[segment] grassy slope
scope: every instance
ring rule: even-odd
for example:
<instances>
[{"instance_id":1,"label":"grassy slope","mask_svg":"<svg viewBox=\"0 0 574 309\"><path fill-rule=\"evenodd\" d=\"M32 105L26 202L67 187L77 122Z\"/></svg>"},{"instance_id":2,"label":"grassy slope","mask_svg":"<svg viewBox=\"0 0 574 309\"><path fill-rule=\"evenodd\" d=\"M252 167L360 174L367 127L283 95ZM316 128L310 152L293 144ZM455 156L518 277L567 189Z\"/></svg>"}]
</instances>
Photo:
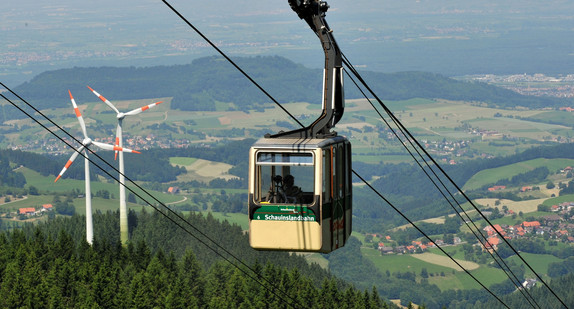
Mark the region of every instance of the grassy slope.
<instances>
[{"instance_id":1,"label":"grassy slope","mask_svg":"<svg viewBox=\"0 0 574 309\"><path fill-rule=\"evenodd\" d=\"M500 167L481 171L476 174L464 185L463 190L468 190L477 189L485 185L493 184L502 179L509 179L516 175L544 166L548 167L549 171L552 173L565 167L574 165L574 160L570 159L548 159L540 158L538 159L530 160Z\"/></svg>"}]
</instances>

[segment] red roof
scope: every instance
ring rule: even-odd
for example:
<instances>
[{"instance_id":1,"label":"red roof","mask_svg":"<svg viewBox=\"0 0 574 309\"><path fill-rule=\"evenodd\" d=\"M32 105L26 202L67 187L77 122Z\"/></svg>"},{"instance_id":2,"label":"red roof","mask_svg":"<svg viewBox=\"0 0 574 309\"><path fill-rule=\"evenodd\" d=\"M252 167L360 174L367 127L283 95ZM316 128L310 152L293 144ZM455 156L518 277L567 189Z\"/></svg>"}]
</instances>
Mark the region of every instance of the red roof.
<instances>
[{"instance_id":1,"label":"red roof","mask_svg":"<svg viewBox=\"0 0 574 309\"><path fill-rule=\"evenodd\" d=\"M536 227L540 226L540 223L538 221L534 221L530 222L524 221L523 224L524 227Z\"/></svg>"},{"instance_id":2,"label":"red roof","mask_svg":"<svg viewBox=\"0 0 574 309\"><path fill-rule=\"evenodd\" d=\"M525 233L523 228L521 227L517 227L517 234L521 236L523 236Z\"/></svg>"},{"instance_id":3,"label":"red roof","mask_svg":"<svg viewBox=\"0 0 574 309\"><path fill-rule=\"evenodd\" d=\"M498 237L494 236L489 238L488 239L485 245L486 248L490 248L496 246L498 246L500 243L500 239Z\"/></svg>"},{"instance_id":4,"label":"red roof","mask_svg":"<svg viewBox=\"0 0 574 309\"><path fill-rule=\"evenodd\" d=\"M498 224L496 224L492 226L497 230L495 231L498 231L499 233L503 233L504 231L502 227Z\"/></svg>"},{"instance_id":5,"label":"red roof","mask_svg":"<svg viewBox=\"0 0 574 309\"><path fill-rule=\"evenodd\" d=\"M41 206L45 209L49 209L53 207L53 205L51 204L44 204Z\"/></svg>"},{"instance_id":6,"label":"red roof","mask_svg":"<svg viewBox=\"0 0 574 309\"><path fill-rule=\"evenodd\" d=\"M19 214L22 214L33 213L37 210L35 208L31 207L29 208L20 208L19 210Z\"/></svg>"}]
</instances>

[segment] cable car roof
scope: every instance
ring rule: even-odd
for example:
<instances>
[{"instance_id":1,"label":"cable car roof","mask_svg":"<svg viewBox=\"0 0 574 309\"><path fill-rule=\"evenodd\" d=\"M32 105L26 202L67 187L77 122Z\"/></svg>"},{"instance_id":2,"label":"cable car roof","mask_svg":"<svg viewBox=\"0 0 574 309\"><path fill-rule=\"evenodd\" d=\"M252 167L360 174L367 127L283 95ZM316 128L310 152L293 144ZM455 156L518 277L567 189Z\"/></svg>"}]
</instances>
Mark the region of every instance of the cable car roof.
<instances>
[{"instance_id":1,"label":"cable car roof","mask_svg":"<svg viewBox=\"0 0 574 309\"><path fill-rule=\"evenodd\" d=\"M278 148L282 149L299 150L304 150L311 149L322 148L329 145L338 143L343 142L347 140L344 136L336 136L335 137L325 138L327 139L313 138L262 138L257 141L253 146L255 148L264 148L273 149Z\"/></svg>"}]
</instances>

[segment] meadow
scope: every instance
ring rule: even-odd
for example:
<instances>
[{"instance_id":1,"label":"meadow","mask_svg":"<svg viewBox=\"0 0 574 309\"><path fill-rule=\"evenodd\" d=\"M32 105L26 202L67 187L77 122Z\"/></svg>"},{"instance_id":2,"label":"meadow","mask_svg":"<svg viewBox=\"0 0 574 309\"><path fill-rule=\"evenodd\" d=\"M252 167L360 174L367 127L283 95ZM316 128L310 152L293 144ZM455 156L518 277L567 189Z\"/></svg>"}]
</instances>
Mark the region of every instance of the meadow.
<instances>
[{"instance_id":1,"label":"meadow","mask_svg":"<svg viewBox=\"0 0 574 309\"><path fill-rule=\"evenodd\" d=\"M552 174L568 166L574 166L574 160L570 159L548 159L540 158L538 159L530 160L491 169L483 170L474 175L467 181L463 187L463 190L471 190L480 188L487 185L493 184L502 179L509 179L516 175L527 172L539 167L547 167Z\"/></svg>"}]
</instances>

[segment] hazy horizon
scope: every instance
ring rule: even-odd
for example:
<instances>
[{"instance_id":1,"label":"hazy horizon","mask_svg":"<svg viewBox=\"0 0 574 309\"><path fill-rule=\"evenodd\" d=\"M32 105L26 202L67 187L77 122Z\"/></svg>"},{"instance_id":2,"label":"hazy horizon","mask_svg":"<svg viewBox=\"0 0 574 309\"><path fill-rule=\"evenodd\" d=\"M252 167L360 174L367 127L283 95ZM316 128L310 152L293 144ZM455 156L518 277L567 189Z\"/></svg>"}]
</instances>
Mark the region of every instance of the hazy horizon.
<instances>
[{"instance_id":1,"label":"hazy horizon","mask_svg":"<svg viewBox=\"0 0 574 309\"><path fill-rule=\"evenodd\" d=\"M574 44L570 40L574 31L574 3L563 1L540 2L511 0L500 3L494 0L460 3L446 0L380 1L375 3L364 0L352 1L330 0L327 19L343 51L354 64L365 70L384 72L411 71L427 71L452 76L487 73L502 74L536 73L565 74L574 72ZM39 5L34 1L25 0L6 4L0 15L0 35L5 39L0 51L0 79L6 82L20 83L43 71L78 66L151 66L189 63L199 57L217 53L161 1L101 1L96 4L89 4L68 0L55 0L46 5ZM313 68L322 67L322 53L316 37L290 8L287 1L264 2L249 0L240 1L218 0L194 3L181 0L171 0L170 4L230 56L279 55Z\"/></svg>"}]
</instances>

